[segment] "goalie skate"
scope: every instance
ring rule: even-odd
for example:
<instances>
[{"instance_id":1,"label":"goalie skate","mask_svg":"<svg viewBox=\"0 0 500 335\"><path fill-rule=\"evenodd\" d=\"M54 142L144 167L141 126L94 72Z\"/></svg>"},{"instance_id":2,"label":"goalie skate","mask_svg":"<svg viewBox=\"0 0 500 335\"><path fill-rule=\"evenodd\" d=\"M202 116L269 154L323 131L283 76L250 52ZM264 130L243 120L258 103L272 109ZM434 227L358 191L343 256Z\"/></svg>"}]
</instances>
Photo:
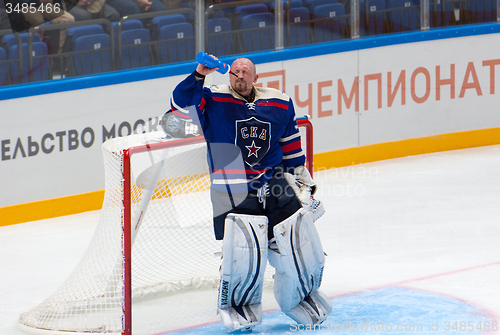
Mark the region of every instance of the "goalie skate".
<instances>
[{"instance_id":1,"label":"goalie skate","mask_svg":"<svg viewBox=\"0 0 500 335\"><path fill-rule=\"evenodd\" d=\"M288 311L287 315L300 324L309 325L314 325L321 324L330 314L332 310L332 304L328 298L320 290L315 292L311 293L295 307Z\"/></svg>"},{"instance_id":2,"label":"goalie skate","mask_svg":"<svg viewBox=\"0 0 500 335\"><path fill-rule=\"evenodd\" d=\"M260 303L256 304L242 306L238 307L231 307L224 309L219 310L220 315L223 322L228 332L230 332L241 329L242 330L252 331L255 325L261 324L262 320L262 308Z\"/></svg>"}]
</instances>

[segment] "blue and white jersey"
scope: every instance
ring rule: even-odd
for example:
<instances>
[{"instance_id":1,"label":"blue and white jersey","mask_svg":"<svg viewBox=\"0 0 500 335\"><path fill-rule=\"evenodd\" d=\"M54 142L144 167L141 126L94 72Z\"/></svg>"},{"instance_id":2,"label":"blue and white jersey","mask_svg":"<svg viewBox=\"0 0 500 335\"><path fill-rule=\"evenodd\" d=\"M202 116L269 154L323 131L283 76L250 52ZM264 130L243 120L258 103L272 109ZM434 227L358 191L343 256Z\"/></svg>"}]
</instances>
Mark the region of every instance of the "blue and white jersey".
<instances>
[{"instance_id":1,"label":"blue and white jersey","mask_svg":"<svg viewBox=\"0 0 500 335\"><path fill-rule=\"evenodd\" d=\"M305 157L301 147L301 137L295 118L294 106L291 98L275 89L254 87L255 93L255 99L250 104L228 85L204 87L204 80L197 81L193 72L174 89L171 101L171 109L176 116L185 119L190 119L201 127L208 146L208 159L211 175L212 188L225 191L227 185L236 185L245 186L245 190L255 190L261 187L272 175L276 166L283 164L286 170L305 164ZM242 159L235 159L238 155Z\"/></svg>"}]
</instances>

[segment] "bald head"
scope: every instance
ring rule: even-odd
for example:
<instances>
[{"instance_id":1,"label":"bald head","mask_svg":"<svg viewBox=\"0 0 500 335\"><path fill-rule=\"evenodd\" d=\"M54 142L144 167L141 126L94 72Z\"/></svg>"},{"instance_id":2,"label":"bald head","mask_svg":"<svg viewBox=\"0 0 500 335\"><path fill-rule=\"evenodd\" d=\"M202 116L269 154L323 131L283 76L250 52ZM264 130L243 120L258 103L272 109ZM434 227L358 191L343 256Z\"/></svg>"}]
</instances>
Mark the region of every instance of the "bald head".
<instances>
[{"instance_id":1,"label":"bald head","mask_svg":"<svg viewBox=\"0 0 500 335\"><path fill-rule=\"evenodd\" d=\"M247 96L251 93L253 84L257 81L258 77L256 73L256 68L254 63L250 59L246 58L238 58L233 62L231 66L231 71L237 76L230 76L230 82L233 89L237 92L243 96Z\"/></svg>"},{"instance_id":2,"label":"bald head","mask_svg":"<svg viewBox=\"0 0 500 335\"><path fill-rule=\"evenodd\" d=\"M231 68L231 69L238 64L240 64L243 66L245 65L253 69L253 75L257 74L256 73L256 67L254 63L250 59L243 57L237 59L232 63Z\"/></svg>"}]
</instances>

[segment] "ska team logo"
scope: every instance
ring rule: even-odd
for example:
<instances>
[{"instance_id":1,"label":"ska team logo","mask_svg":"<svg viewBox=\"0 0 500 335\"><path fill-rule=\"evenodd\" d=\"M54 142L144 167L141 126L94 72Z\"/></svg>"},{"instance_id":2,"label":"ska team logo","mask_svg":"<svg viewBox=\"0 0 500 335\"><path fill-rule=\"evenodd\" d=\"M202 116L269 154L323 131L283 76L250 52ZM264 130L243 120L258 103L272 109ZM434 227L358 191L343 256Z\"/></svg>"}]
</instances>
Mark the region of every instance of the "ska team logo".
<instances>
[{"instance_id":1,"label":"ska team logo","mask_svg":"<svg viewBox=\"0 0 500 335\"><path fill-rule=\"evenodd\" d=\"M260 161L268 151L270 146L271 128L271 124L268 122L264 122L253 117L249 119L236 121L236 129L237 133L236 140L236 144L240 149L245 162L252 167Z\"/></svg>"}]
</instances>

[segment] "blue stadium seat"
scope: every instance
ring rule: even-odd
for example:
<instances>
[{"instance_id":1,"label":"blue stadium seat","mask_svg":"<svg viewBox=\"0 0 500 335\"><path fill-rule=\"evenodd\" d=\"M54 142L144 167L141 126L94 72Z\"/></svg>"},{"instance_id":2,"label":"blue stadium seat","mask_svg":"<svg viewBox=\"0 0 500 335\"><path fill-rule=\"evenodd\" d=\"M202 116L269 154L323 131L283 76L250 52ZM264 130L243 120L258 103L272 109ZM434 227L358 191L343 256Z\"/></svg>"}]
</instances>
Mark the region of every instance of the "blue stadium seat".
<instances>
[{"instance_id":1,"label":"blue stadium seat","mask_svg":"<svg viewBox=\"0 0 500 335\"><path fill-rule=\"evenodd\" d=\"M185 61L194 59L194 33L192 25L186 22L167 25L160 28L158 37L158 41L163 41L168 40L168 41L160 44L160 58L163 63L168 63Z\"/></svg>"},{"instance_id":2,"label":"blue stadium seat","mask_svg":"<svg viewBox=\"0 0 500 335\"><path fill-rule=\"evenodd\" d=\"M305 0L304 5L306 7L310 10L310 13L313 13L316 7L322 5L327 5L339 2L336 0Z\"/></svg>"},{"instance_id":3,"label":"blue stadium seat","mask_svg":"<svg viewBox=\"0 0 500 335\"><path fill-rule=\"evenodd\" d=\"M102 25L93 24L91 25L81 26L69 28L66 33L66 37L63 48L63 53L70 52L74 51L74 41L78 38L83 36L92 35L102 34L104 33Z\"/></svg>"},{"instance_id":4,"label":"blue stadium seat","mask_svg":"<svg viewBox=\"0 0 500 335\"><path fill-rule=\"evenodd\" d=\"M254 4L252 5L246 5L238 6L234 8L234 13L239 15L242 19L242 17L252 14L269 12L268 11L268 7L264 4Z\"/></svg>"},{"instance_id":5,"label":"blue stadium seat","mask_svg":"<svg viewBox=\"0 0 500 335\"><path fill-rule=\"evenodd\" d=\"M128 30L133 30L140 29L144 28L143 23L139 20L135 20L134 18L133 20L129 20L123 21L121 26L120 29L121 33ZM118 58L118 40L117 36L118 32L118 26L119 22L113 22L114 36L115 53Z\"/></svg>"},{"instance_id":6,"label":"blue stadium seat","mask_svg":"<svg viewBox=\"0 0 500 335\"><path fill-rule=\"evenodd\" d=\"M19 73L19 61L14 61L10 62L10 71L13 82L21 82L25 83L30 81L30 75L32 75L34 81L39 81L49 79L49 66L47 58L34 58L33 61L32 71L29 71L28 50L28 43L22 43L22 74ZM42 42L34 42L32 45L32 57L42 57L48 55L48 48L46 44ZM8 49L8 56L9 60L18 60L18 45L14 45Z\"/></svg>"},{"instance_id":7,"label":"blue stadium seat","mask_svg":"<svg viewBox=\"0 0 500 335\"><path fill-rule=\"evenodd\" d=\"M386 4L385 0L360 0L360 36L375 35L384 33L384 29L386 20L385 9L386 11Z\"/></svg>"},{"instance_id":8,"label":"blue stadium seat","mask_svg":"<svg viewBox=\"0 0 500 335\"><path fill-rule=\"evenodd\" d=\"M288 45L291 46L303 45L309 43L310 25L309 21L310 19L310 14L309 10L305 7L299 7L295 8L291 8L289 12L289 20L287 17L288 30Z\"/></svg>"},{"instance_id":9,"label":"blue stadium seat","mask_svg":"<svg viewBox=\"0 0 500 335\"><path fill-rule=\"evenodd\" d=\"M123 31L121 35L122 41L122 52L121 50L122 57L121 59L122 69L127 69L131 68L144 67L149 65L149 45L142 45L150 42L150 35L149 30L143 28L138 29L134 29Z\"/></svg>"},{"instance_id":10,"label":"blue stadium seat","mask_svg":"<svg viewBox=\"0 0 500 335\"><path fill-rule=\"evenodd\" d=\"M167 15L156 17L153 18L151 22L152 24L157 26L157 30L158 32L162 26L173 24L187 22L185 16L181 14L175 14L171 15Z\"/></svg>"},{"instance_id":11,"label":"blue stadium seat","mask_svg":"<svg viewBox=\"0 0 500 335\"><path fill-rule=\"evenodd\" d=\"M0 48L0 86L5 84L4 83L7 81L7 65L5 61L7 60L6 53L4 49L2 48Z\"/></svg>"},{"instance_id":12,"label":"blue stadium seat","mask_svg":"<svg viewBox=\"0 0 500 335\"><path fill-rule=\"evenodd\" d=\"M208 53L216 55L220 56L232 54L232 42L231 23L228 18L218 18L216 19L211 19L207 21L208 29Z\"/></svg>"},{"instance_id":13,"label":"blue stadium seat","mask_svg":"<svg viewBox=\"0 0 500 335\"><path fill-rule=\"evenodd\" d=\"M73 41L74 45L73 51L80 53L74 55L74 67L77 75L86 75L104 72L111 70L111 60L110 41L109 35L105 34L97 34L93 35L89 35L78 37Z\"/></svg>"},{"instance_id":14,"label":"blue stadium seat","mask_svg":"<svg viewBox=\"0 0 500 335\"><path fill-rule=\"evenodd\" d=\"M292 0L290 3L290 8L295 8L304 7L302 0ZM267 3L267 5L269 9L269 11L274 12L275 6L275 2L273 1L274 2ZM281 0L282 4L282 8L285 9L287 4L288 0Z\"/></svg>"},{"instance_id":15,"label":"blue stadium seat","mask_svg":"<svg viewBox=\"0 0 500 335\"><path fill-rule=\"evenodd\" d=\"M248 15L241 19L241 30L248 30L242 32L242 43L245 52L259 51L273 48L275 43L274 16L272 13L267 12L265 13L260 13Z\"/></svg>"},{"instance_id":16,"label":"blue stadium seat","mask_svg":"<svg viewBox=\"0 0 500 335\"><path fill-rule=\"evenodd\" d=\"M323 42L341 39L346 37L346 23L345 14L345 9L343 5L339 3L333 3L331 4L316 6L312 15L314 22L315 36L316 42Z\"/></svg>"},{"instance_id":17,"label":"blue stadium seat","mask_svg":"<svg viewBox=\"0 0 500 335\"><path fill-rule=\"evenodd\" d=\"M496 1L492 0L469 0L469 8L473 22L487 22L496 21L497 18Z\"/></svg>"},{"instance_id":18,"label":"blue stadium seat","mask_svg":"<svg viewBox=\"0 0 500 335\"><path fill-rule=\"evenodd\" d=\"M209 19L214 19L225 18L224 11L220 10L215 12L210 12L208 18Z\"/></svg>"},{"instance_id":19,"label":"blue stadium seat","mask_svg":"<svg viewBox=\"0 0 500 335\"><path fill-rule=\"evenodd\" d=\"M87 26L81 26L69 28L67 31L67 36L71 36L73 41L82 36L101 34L103 33L103 29L102 26L98 25L89 25Z\"/></svg>"},{"instance_id":20,"label":"blue stadium seat","mask_svg":"<svg viewBox=\"0 0 500 335\"><path fill-rule=\"evenodd\" d=\"M260 4L248 5L238 6L234 8L234 13L236 16L236 28L241 26L241 22L244 17L250 15L260 13L267 13L268 11L268 7L264 4Z\"/></svg>"},{"instance_id":21,"label":"blue stadium seat","mask_svg":"<svg viewBox=\"0 0 500 335\"><path fill-rule=\"evenodd\" d=\"M129 20L123 21L123 22L121 26L121 31L131 30L135 29L139 29L144 28L143 25L143 23L139 20L131 19L133 20ZM113 22L112 24L114 28L115 34L117 31L117 30L119 22Z\"/></svg>"},{"instance_id":22,"label":"blue stadium seat","mask_svg":"<svg viewBox=\"0 0 500 335\"><path fill-rule=\"evenodd\" d=\"M188 12L182 14L185 18L187 22L193 22L194 20L193 14ZM181 2L180 7L181 8L190 8L194 10L194 9L192 6L191 2Z\"/></svg>"},{"instance_id":23,"label":"blue stadium seat","mask_svg":"<svg viewBox=\"0 0 500 335\"><path fill-rule=\"evenodd\" d=\"M430 27L442 27L447 26L452 24L452 14L453 16L452 2L441 0L431 0L429 5L431 14L430 23ZM472 0L470 1L476 1Z\"/></svg>"},{"instance_id":24,"label":"blue stadium seat","mask_svg":"<svg viewBox=\"0 0 500 335\"><path fill-rule=\"evenodd\" d=\"M387 18L389 22L390 32L399 32L406 31L415 30L419 28L420 19L419 10L419 5L418 5L410 0L387 0L387 9L391 9L388 12Z\"/></svg>"},{"instance_id":25,"label":"blue stadium seat","mask_svg":"<svg viewBox=\"0 0 500 335\"><path fill-rule=\"evenodd\" d=\"M118 22L113 22L114 30L115 59L117 60L117 64L121 64L121 68L124 69L148 66L149 64L149 46L139 46L139 44L148 43L150 42L150 35L149 30L145 29L141 20L125 20L121 26L121 53L118 47ZM135 47L131 47L131 45L138 45ZM120 60L120 54L121 54L121 61Z\"/></svg>"},{"instance_id":26,"label":"blue stadium seat","mask_svg":"<svg viewBox=\"0 0 500 335\"><path fill-rule=\"evenodd\" d=\"M151 22L151 33L152 39L158 39L158 37L160 30L163 26L168 25L187 22L185 16L181 14L174 14L172 15L167 15L156 17L153 18Z\"/></svg>"},{"instance_id":27,"label":"blue stadium seat","mask_svg":"<svg viewBox=\"0 0 500 335\"><path fill-rule=\"evenodd\" d=\"M224 17L228 17L228 18L234 15L234 11L235 7L226 7L228 8L224 8L220 11L224 14ZM218 0L217 3L226 3L235 2L235 0L221 0L223 1Z\"/></svg>"},{"instance_id":28,"label":"blue stadium seat","mask_svg":"<svg viewBox=\"0 0 500 335\"><path fill-rule=\"evenodd\" d=\"M11 47L18 44L18 41L14 34L9 34L2 37L2 43L4 43L7 50ZM28 39L29 33L20 33L21 41L21 43L27 43ZM33 34L32 42L40 42L40 38L38 34Z\"/></svg>"}]
</instances>

